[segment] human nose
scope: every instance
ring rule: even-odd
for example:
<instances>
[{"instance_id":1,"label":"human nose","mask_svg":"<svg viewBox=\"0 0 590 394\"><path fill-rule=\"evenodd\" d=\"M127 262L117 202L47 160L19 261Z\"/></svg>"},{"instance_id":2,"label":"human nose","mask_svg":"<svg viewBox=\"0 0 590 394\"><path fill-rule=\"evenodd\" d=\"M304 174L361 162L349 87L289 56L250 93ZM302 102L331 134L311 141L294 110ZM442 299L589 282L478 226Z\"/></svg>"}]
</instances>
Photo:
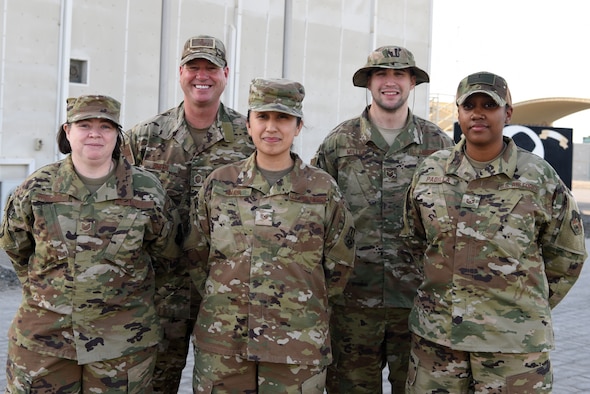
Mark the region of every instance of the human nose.
<instances>
[{"instance_id":1,"label":"human nose","mask_svg":"<svg viewBox=\"0 0 590 394\"><path fill-rule=\"evenodd\" d=\"M207 79L209 76L209 72L205 69L197 69L195 72L195 78L203 80L203 79Z\"/></svg>"},{"instance_id":2,"label":"human nose","mask_svg":"<svg viewBox=\"0 0 590 394\"><path fill-rule=\"evenodd\" d=\"M474 107L472 112L471 115L471 119L481 119L485 116L483 111L478 107Z\"/></svg>"},{"instance_id":3,"label":"human nose","mask_svg":"<svg viewBox=\"0 0 590 394\"><path fill-rule=\"evenodd\" d=\"M277 131L278 129L277 122L271 116L266 122L266 131Z\"/></svg>"},{"instance_id":4,"label":"human nose","mask_svg":"<svg viewBox=\"0 0 590 394\"><path fill-rule=\"evenodd\" d=\"M90 127L88 131L88 136L94 138L102 136L101 129L98 127Z\"/></svg>"}]
</instances>

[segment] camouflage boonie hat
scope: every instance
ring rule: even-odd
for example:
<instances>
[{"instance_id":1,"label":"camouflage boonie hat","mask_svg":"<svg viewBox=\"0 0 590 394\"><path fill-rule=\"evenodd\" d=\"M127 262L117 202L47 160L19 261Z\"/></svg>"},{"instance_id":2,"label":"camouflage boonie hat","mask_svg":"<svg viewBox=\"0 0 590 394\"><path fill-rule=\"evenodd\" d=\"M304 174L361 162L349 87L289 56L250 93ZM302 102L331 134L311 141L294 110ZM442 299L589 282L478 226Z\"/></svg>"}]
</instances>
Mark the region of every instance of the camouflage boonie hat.
<instances>
[{"instance_id":1,"label":"camouflage boonie hat","mask_svg":"<svg viewBox=\"0 0 590 394\"><path fill-rule=\"evenodd\" d=\"M100 95L87 95L76 98L67 98L67 122L72 123L83 120L88 119L98 118L110 120L121 128L119 121L120 111L120 103L116 100L108 96Z\"/></svg>"},{"instance_id":2,"label":"camouflage boonie hat","mask_svg":"<svg viewBox=\"0 0 590 394\"><path fill-rule=\"evenodd\" d=\"M302 104L305 93L304 87L298 82L285 79L269 79L257 78L252 80L250 87L248 102L249 110L258 111L256 112L275 111L285 113L301 118L303 117L302 108Z\"/></svg>"},{"instance_id":3,"label":"camouflage boonie hat","mask_svg":"<svg viewBox=\"0 0 590 394\"><path fill-rule=\"evenodd\" d=\"M416 67L413 54L408 50L402 47L394 46L383 46L370 53L368 57L367 62L363 67L356 71L353 77L353 85L359 87L367 87L368 79L369 75L372 70L380 68L393 69L402 69L411 68L416 78L416 85L429 81L429 76L425 71Z\"/></svg>"},{"instance_id":4,"label":"camouflage boonie hat","mask_svg":"<svg viewBox=\"0 0 590 394\"><path fill-rule=\"evenodd\" d=\"M477 72L466 77L459 83L456 96L456 105L462 105L467 98L473 94L478 93L483 93L489 95L498 105L502 107L507 105L512 107L511 100L511 95L506 82L504 78L489 72Z\"/></svg>"},{"instance_id":5,"label":"camouflage boonie hat","mask_svg":"<svg viewBox=\"0 0 590 394\"><path fill-rule=\"evenodd\" d=\"M222 68L227 65L226 56L226 52L224 44L219 39L206 35L198 35L200 36L191 37L185 42L180 62L180 66L182 66L190 61L198 58L202 58L207 60L219 67Z\"/></svg>"}]
</instances>

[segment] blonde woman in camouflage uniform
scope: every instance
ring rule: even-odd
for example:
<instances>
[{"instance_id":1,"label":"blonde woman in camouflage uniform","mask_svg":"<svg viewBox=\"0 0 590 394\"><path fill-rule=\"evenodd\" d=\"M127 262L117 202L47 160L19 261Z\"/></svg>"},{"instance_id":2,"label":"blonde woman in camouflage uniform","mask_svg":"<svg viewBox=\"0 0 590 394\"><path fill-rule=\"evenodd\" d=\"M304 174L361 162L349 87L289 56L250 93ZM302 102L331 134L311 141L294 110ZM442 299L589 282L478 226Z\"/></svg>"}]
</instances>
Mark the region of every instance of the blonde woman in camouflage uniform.
<instances>
[{"instance_id":1,"label":"blonde woman in camouflage uniform","mask_svg":"<svg viewBox=\"0 0 590 394\"><path fill-rule=\"evenodd\" d=\"M183 228L188 228L189 207L190 200L195 199L204 179L217 167L246 158L255 150L246 128L246 117L220 102L229 76L225 47L220 40L210 36L201 35L187 39L180 60L179 74L180 84L185 98L178 106L134 126L127 134L126 154L131 162L144 168L157 176L179 210ZM165 336L160 344L154 376L154 393L177 393L189 348L190 340L200 299L197 292L191 286L187 260L183 257L175 264L176 270L169 272L158 272L156 302Z\"/></svg>"},{"instance_id":2,"label":"blonde woman in camouflage uniform","mask_svg":"<svg viewBox=\"0 0 590 394\"><path fill-rule=\"evenodd\" d=\"M513 140L503 135L503 126L509 122L513 111L508 86L502 77L485 71L466 76L460 83L457 90L458 120L464 137L455 148L438 152L427 158L417 170L407 197L406 235L424 274L424 280L419 288L409 320L412 333L412 354L407 386L407 393L550 393L552 389L552 369L548 353L554 346L551 311L566 295L578 278L586 255L584 234L580 212L572 195L551 166L541 158L516 146Z\"/></svg>"},{"instance_id":3,"label":"blonde woman in camouflage uniform","mask_svg":"<svg viewBox=\"0 0 590 394\"><path fill-rule=\"evenodd\" d=\"M341 123L325 139L311 163L333 175L351 207L357 231L355 268L342 298L336 306L332 318L332 339L335 362L328 369L328 393L361 393L374 394L382 392L382 370L386 364L389 369L388 379L394 393L398 394L404 391L410 348L410 336L407 321L414 295L421 278L415 267L409 263L399 233L402 227L403 200L416 166L426 157L433 152L453 145L453 141L436 125L412 114L408 104L408 97L415 86L429 81L428 74L416 66L412 53L403 47L383 46L370 53L366 64L353 75L353 85L365 88L371 93L372 101L361 115Z\"/></svg>"},{"instance_id":4,"label":"blonde woman in camouflage uniform","mask_svg":"<svg viewBox=\"0 0 590 394\"><path fill-rule=\"evenodd\" d=\"M194 262L191 274L203 297L194 331L195 359L193 388L194 392L253 393L324 393L326 367L332 360L329 330L330 304L342 292L352 268L354 257L354 230L347 206L334 180L325 172L305 164L289 149L303 126L302 115L303 86L297 82L281 79L254 79L250 87L248 130L258 150L247 159L218 169L208 178L200 192L192 232L185 245Z\"/></svg>"},{"instance_id":5,"label":"blonde woman in camouflage uniform","mask_svg":"<svg viewBox=\"0 0 590 394\"><path fill-rule=\"evenodd\" d=\"M32 174L17 188L7 203L0 235L0 244L11 259L22 286L22 302L10 328L7 370L7 393L51 392L60 393L146 393L151 392L151 380L157 345L161 336L159 321L154 305L154 275L152 256L162 262L177 258L181 248L175 242L175 225L165 192L157 178L146 171L131 166L120 154L122 135L119 119L120 103L110 97L90 95L67 99L67 122L59 129L58 144L61 152L69 155L63 160L43 167Z\"/></svg>"}]
</instances>

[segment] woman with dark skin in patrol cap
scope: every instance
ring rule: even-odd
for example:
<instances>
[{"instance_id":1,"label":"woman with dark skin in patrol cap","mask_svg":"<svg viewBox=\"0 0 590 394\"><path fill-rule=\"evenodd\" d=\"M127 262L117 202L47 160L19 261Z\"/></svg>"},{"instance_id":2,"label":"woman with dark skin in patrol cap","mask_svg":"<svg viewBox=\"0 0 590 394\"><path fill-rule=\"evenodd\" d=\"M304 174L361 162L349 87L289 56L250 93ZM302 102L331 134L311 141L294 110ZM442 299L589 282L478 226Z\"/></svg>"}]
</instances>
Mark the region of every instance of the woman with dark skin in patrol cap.
<instances>
[{"instance_id":1,"label":"woman with dark skin in patrol cap","mask_svg":"<svg viewBox=\"0 0 590 394\"><path fill-rule=\"evenodd\" d=\"M195 361L193 387L194 391L235 393L323 393L327 366L332 360L328 323L332 300L341 294L351 271L354 257L354 232L351 215L334 180L323 171L305 164L290 148L303 125L302 116L303 86L297 82L281 79L259 79L254 80L250 87L247 127L257 150L247 159L217 169L208 177L199 193L198 202L192 211L191 232L185 246L193 263L191 276L203 297L194 331Z\"/></svg>"},{"instance_id":2,"label":"woman with dark skin in patrol cap","mask_svg":"<svg viewBox=\"0 0 590 394\"><path fill-rule=\"evenodd\" d=\"M479 71L464 78L457 88L458 121L464 136L455 148L434 153L417 168L407 195L404 235L424 278L417 291L409 321L412 338L412 346L406 393L551 393L553 378L549 352L554 346L551 310L564 298L579 276L586 254L581 215L573 196L552 167L542 158L516 146L512 139L502 134L512 115L511 95L506 82L501 76Z\"/></svg>"},{"instance_id":3,"label":"woman with dark skin in patrol cap","mask_svg":"<svg viewBox=\"0 0 590 394\"><path fill-rule=\"evenodd\" d=\"M162 262L175 258L181 253L175 242L175 220L163 188L154 176L129 164L120 154L122 139L119 121L120 103L109 96L90 95L67 99L67 120L58 131L58 147L67 158L38 169L16 189L6 205L0 236L0 245L9 256L22 285L22 301L9 331L6 393L52 392L73 393L151 393L151 379L156 349L161 333L154 305L154 274L151 256L158 256Z\"/></svg>"}]
</instances>

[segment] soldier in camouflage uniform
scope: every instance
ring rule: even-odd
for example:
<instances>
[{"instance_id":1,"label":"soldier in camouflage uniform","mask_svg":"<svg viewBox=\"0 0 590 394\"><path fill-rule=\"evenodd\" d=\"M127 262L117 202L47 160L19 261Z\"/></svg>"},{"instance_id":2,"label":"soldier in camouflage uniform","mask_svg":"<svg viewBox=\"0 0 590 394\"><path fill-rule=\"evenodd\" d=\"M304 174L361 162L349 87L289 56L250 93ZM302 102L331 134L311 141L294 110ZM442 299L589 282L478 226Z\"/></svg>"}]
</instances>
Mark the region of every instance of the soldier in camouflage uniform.
<instances>
[{"instance_id":1,"label":"soldier in camouflage uniform","mask_svg":"<svg viewBox=\"0 0 590 394\"><path fill-rule=\"evenodd\" d=\"M184 229L188 228L189 202L195 199L204 179L218 166L247 158L255 149L247 133L245 117L221 103L220 98L226 86L229 70L227 65L225 47L221 41L213 37L201 35L189 38L184 45L179 68L180 84L184 93L184 100L176 107L134 126L127 134L127 155L131 162L142 167L156 175L178 208ZM175 271L158 273L156 302L164 332L164 338L160 345L154 377L154 393L177 393L185 363L199 302L198 293L192 288L187 268L188 261L184 257L177 262Z\"/></svg>"},{"instance_id":2,"label":"soldier in camouflage uniform","mask_svg":"<svg viewBox=\"0 0 590 394\"><path fill-rule=\"evenodd\" d=\"M351 214L334 180L325 172L305 164L290 149L294 138L302 129L302 103L305 88L299 83L282 79L254 79L251 84L249 97L248 130L258 150L247 159L221 168L213 172L201 189L192 222L193 230L184 245L194 261L190 274L203 295L194 333L195 361L193 388L194 392L269 393L324 393L326 367L332 360L329 330L330 305L342 292L351 271L354 258L354 231Z\"/></svg>"},{"instance_id":3,"label":"soldier in camouflage uniform","mask_svg":"<svg viewBox=\"0 0 590 394\"><path fill-rule=\"evenodd\" d=\"M460 82L457 92L458 117L463 137L455 148L438 152L427 158L417 170L408 193L404 234L414 255L424 274L424 280L419 288L409 320L413 338L411 359L407 387L408 393L551 393L552 371L548 351L554 347L551 311L564 297L578 278L586 256L584 234L580 212L572 195L551 166L543 159L516 146L502 131L512 114L510 93L504 79L491 73L479 72L468 76Z\"/></svg>"},{"instance_id":4,"label":"soldier in camouflage uniform","mask_svg":"<svg viewBox=\"0 0 590 394\"><path fill-rule=\"evenodd\" d=\"M382 389L382 370L387 362L389 369L389 380L395 393L403 393L408 365L410 341L407 319L417 287L421 279L417 270L404 255L399 233L402 227L403 200L416 166L432 152L454 145L452 140L435 125L412 114L406 99L416 85L430 81L427 73L416 66L412 53L403 47L384 46L369 54L367 63L353 75L354 86L367 88L372 94L373 101L360 116L341 123L324 140L311 162L332 175L337 181L352 210L357 231L355 268L342 299L335 308L332 317L332 339L335 362L328 369L328 392L333 393L380 393Z\"/></svg>"},{"instance_id":5,"label":"soldier in camouflage uniform","mask_svg":"<svg viewBox=\"0 0 590 394\"><path fill-rule=\"evenodd\" d=\"M119 123L120 103L110 97L91 95L67 99L67 122L61 126L58 135L58 145L62 153L69 154L64 160L44 166L29 176L15 191L6 205L0 236L0 245L8 255L22 284L22 302L10 328L7 370L7 393L51 392L56 393L151 393L151 381L157 345L161 337L161 330L154 304L155 282L153 265L169 263L180 255L181 249L175 242L174 212L159 181L149 172L131 166L121 155L122 132Z\"/></svg>"}]
</instances>

